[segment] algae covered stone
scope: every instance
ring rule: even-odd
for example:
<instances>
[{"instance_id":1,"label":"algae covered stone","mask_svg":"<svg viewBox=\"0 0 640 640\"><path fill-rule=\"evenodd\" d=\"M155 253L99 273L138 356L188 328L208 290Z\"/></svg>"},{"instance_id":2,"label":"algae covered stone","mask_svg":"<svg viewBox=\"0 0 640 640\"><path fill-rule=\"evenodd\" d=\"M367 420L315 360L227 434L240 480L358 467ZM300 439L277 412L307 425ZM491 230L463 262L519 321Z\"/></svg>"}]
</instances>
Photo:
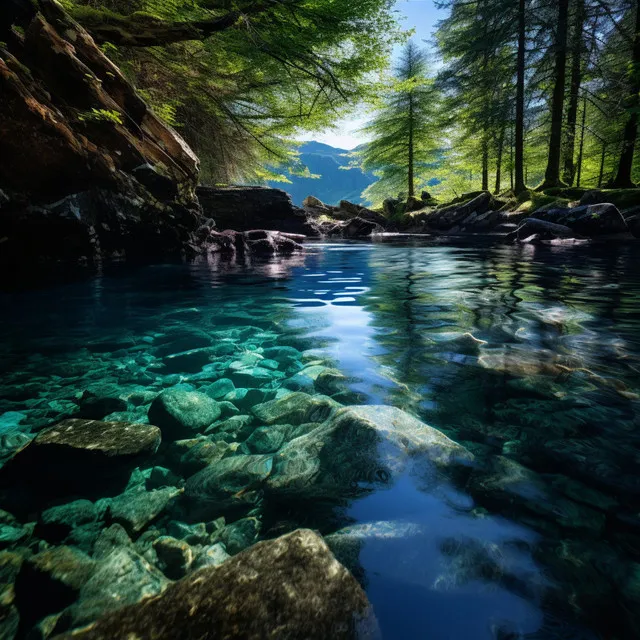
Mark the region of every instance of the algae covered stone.
<instances>
[{"instance_id":1,"label":"algae covered stone","mask_svg":"<svg viewBox=\"0 0 640 640\"><path fill-rule=\"evenodd\" d=\"M340 405L325 396L313 396L300 392L293 392L282 397L254 406L251 411L260 421L267 425L282 423L321 422L328 418L332 411Z\"/></svg>"},{"instance_id":2,"label":"algae covered stone","mask_svg":"<svg viewBox=\"0 0 640 640\"><path fill-rule=\"evenodd\" d=\"M152 403L149 410L149 420L160 427L164 437L168 440L176 440L192 437L203 431L216 420L218 419L221 413L219 405L215 400L202 393L175 388L164 391Z\"/></svg>"},{"instance_id":3,"label":"algae covered stone","mask_svg":"<svg viewBox=\"0 0 640 640\"><path fill-rule=\"evenodd\" d=\"M222 460L205 468L187 480L185 488L185 497L196 507L212 510L239 507L252 504L256 501L259 491L271 472L273 459L269 456L249 455L236 455Z\"/></svg>"},{"instance_id":4,"label":"algae covered stone","mask_svg":"<svg viewBox=\"0 0 640 640\"><path fill-rule=\"evenodd\" d=\"M278 630L278 637L311 640L344 640L358 637L379 638L379 632L367 597L355 579L333 556L321 537L309 530L298 530L281 538L259 543L216 567L203 569L172 585L159 597L113 612L84 629L62 636L60 640L112 640L116 638L197 638L204 640L223 638L264 638L266 630Z\"/></svg>"},{"instance_id":5,"label":"algae covered stone","mask_svg":"<svg viewBox=\"0 0 640 640\"><path fill-rule=\"evenodd\" d=\"M367 491L378 485L389 484L409 467L423 477L435 475L434 468L450 469L469 465L473 460L473 454L440 432L398 408L385 406L356 406L340 409L329 420L315 429L287 443L274 458L274 468L266 487L270 497L277 499L289 497L306 498L326 498L339 497L347 493Z\"/></svg>"},{"instance_id":6,"label":"algae covered stone","mask_svg":"<svg viewBox=\"0 0 640 640\"><path fill-rule=\"evenodd\" d=\"M30 444L15 454L0 471L0 486L10 489L6 500L21 509L30 505L25 493L31 492L30 499L44 501L50 497L68 494L85 497L113 488L121 491L127 483L132 470L156 452L161 440L160 430L155 426L124 422L106 422L77 419L69 419L40 432Z\"/></svg>"},{"instance_id":7,"label":"algae covered stone","mask_svg":"<svg viewBox=\"0 0 640 640\"><path fill-rule=\"evenodd\" d=\"M107 516L111 521L120 524L130 533L136 533L140 531L160 514L182 491L174 487L166 487L158 490L147 491L143 488L129 491L112 500L108 509Z\"/></svg>"}]
</instances>

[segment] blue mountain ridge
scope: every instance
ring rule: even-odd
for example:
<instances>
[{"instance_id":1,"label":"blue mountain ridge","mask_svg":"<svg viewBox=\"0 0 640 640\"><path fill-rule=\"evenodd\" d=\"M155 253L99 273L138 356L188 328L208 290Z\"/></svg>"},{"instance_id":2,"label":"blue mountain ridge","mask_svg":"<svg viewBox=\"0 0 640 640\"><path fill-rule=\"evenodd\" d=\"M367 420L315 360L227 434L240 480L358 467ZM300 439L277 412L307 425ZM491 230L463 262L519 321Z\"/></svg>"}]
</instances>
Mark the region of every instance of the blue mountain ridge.
<instances>
[{"instance_id":1,"label":"blue mountain ridge","mask_svg":"<svg viewBox=\"0 0 640 640\"><path fill-rule=\"evenodd\" d=\"M349 159L343 156L350 151L313 141L302 144L299 150L302 162L307 166L311 174L319 175L319 178L306 178L288 175L292 184L277 182L268 182L269 186L287 191L296 205L300 205L307 196L312 195L329 205L336 205L342 200L347 200L361 204L366 204L361 195L364 190L377 179L374 175L365 173L360 168L342 169L349 164Z\"/></svg>"}]
</instances>

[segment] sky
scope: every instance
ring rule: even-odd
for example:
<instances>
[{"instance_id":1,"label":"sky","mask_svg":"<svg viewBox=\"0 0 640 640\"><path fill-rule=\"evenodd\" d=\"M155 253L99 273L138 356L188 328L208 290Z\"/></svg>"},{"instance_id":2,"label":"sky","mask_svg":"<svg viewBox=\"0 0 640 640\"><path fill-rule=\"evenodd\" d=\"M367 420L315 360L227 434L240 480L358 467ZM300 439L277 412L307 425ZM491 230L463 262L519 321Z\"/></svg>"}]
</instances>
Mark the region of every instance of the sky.
<instances>
[{"instance_id":1,"label":"sky","mask_svg":"<svg viewBox=\"0 0 640 640\"><path fill-rule=\"evenodd\" d=\"M429 41L434 31L436 23L445 16L445 11L436 9L433 0L397 0L396 7L402 27L406 29L415 29L414 39L418 42ZM366 140L358 133L358 129L362 127L366 119L353 116L337 124L335 129L303 136L302 140L314 140L343 149L352 149Z\"/></svg>"}]
</instances>

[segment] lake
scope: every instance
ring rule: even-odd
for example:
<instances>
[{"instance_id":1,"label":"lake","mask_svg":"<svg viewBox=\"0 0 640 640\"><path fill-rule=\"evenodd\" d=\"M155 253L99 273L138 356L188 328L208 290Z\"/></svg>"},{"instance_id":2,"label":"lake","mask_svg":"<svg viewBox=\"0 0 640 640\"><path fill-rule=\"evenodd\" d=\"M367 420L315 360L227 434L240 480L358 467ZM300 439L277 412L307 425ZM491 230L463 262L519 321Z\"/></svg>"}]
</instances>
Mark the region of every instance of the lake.
<instances>
[{"instance_id":1,"label":"lake","mask_svg":"<svg viewBox=\"0 0 640 640\"><path fill-rule=\"evenodd\" d=\"M6 461L40 431L70 416L147 424L156 398L167 390L208 395L219 406L212 427L190 427L166 439L154 459L134 473L124 492L150 492L164 485L188 489L131 537L131 544L151 565L158 561L150 542L163 534L190 540L194 557L221 542L224 555L303 526L317 530L365 588L385 639L634 638L640 633L640 256L632 245L562 247L447 245L422 240L368 244L335 242L308 244L307 255L241 265L206 263L104 268L89 278L1 294L0 460ZM0 517L0 551L26 556L52 546L71 546L91 557L102 530L111 524L103 515L122 488L99 495L50 495L43 486L43 501L34 496L15 513L20 523ZM390 455L399 465L385 467L387 441L361 447L351 431L314 435L342 406L395 406L394 420L417 419L464 448L464 463L435 464L401 439ZM224 461L260 456L267 466L259 481L214 500L209 484L188 479L219 460L191 452L197 446L224 448ZM89 520L74 520L63 536L41 526L43 510L88 498L96 506ZM29 613L33 622L73 605L73 599ZM305 446L302 472L295 464L296 437ZM314 438L326 448L316 460L307 445ZM149 482L153 468L161 468L164 480ZM387 420L382 408L366 413L373 419ZM200 524L206 538L193 537ZM190 439L189 447L173 443Z\"/></svg>"}]
</instances>

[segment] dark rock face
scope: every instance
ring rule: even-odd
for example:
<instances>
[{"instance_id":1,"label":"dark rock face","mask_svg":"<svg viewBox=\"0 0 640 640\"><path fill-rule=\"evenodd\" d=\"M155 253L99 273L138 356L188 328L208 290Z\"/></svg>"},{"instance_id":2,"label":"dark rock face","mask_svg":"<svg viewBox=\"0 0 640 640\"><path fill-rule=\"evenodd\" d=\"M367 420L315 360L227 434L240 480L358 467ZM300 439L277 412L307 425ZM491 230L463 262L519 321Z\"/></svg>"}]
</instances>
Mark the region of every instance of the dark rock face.
<instances>
[{"instance_id":1,"label":"dark rock face","mask_svg":"<svg viewBox=\"0 0 640 640\"><path fill-rule=\"evenodd\" d=\"M596 237L629 232L629 229L620 211L613 204L606 203L602 204L586 205L570 209L554 209L547 211L533 213L534 217L543 220L568 227L578 234L589 237Z\"/></svg>"},{"instance_id":2,"label":"dark rock face","mask_svg":"<svg viewBox=\"0 0 640 640\"><path fill-rule=\"evenodd\" d=\"M307 235L319 235L309 223L303 210L294 207L289 195L282 190L263 187L212 187L200 186L196 192L206 217L214 219L219 230L232 229L239 231L246 231L254 229L261 229Z\"/></svg>"},{"instance_id":3,"label":"dark rock face","mask_svg":"<svg viewBox=\"0 0 640 640\"><path fill-rule=\"evenodd\" d=\"M108 486L121 490L128 480L132 469L142 463L158 449L161 438L159 429L154 426L123 422L104 422L89 420L69 419L39 433L32 442L13 456L0 471L0 486L7 491L5 499L20 511L31 508L31 498L40 501L67 495L90 496Z\"/></svg>"},{"instance_id":4,"label":"dark rock face","mask_svg":"<svg viewBox=\"0 0 640 640\"><path fill-rule=\"evenodd\" d=\"M0 130L0 187L4 193L0 223L0 261L12 264L22 261L92 258L115 255L158 256L181 254L191 234L197 227L201 218L194 191L199 169L197 158L177 133L157 118L114 64L103 54L86 31L71 19L54 0L37 0L38 14L34 10L19 12L14 18L25 34L10 33L0 51L0 117L4 125Z\"/></svg>"},{"instance_id":5,"label":"dark rock face","mask_svg":"<svg viewBox=\"0 0 640 640\"><path fill-rule=\"evenodd\" d=\"M106 615L93 625L72 634L58 636L59 640L95 640L131 637L169 640L185 638L218 639L244 638L257 640L265 637L266 630L278 629L278 637L311 640L363 638L378 638L379 633L365 594L351 574L336 560L320 537L309 530L299 530L275 540L260 543L228 560L219 567L205 568L171 586L160 596Z\"/></svg>"}]
</instances>

